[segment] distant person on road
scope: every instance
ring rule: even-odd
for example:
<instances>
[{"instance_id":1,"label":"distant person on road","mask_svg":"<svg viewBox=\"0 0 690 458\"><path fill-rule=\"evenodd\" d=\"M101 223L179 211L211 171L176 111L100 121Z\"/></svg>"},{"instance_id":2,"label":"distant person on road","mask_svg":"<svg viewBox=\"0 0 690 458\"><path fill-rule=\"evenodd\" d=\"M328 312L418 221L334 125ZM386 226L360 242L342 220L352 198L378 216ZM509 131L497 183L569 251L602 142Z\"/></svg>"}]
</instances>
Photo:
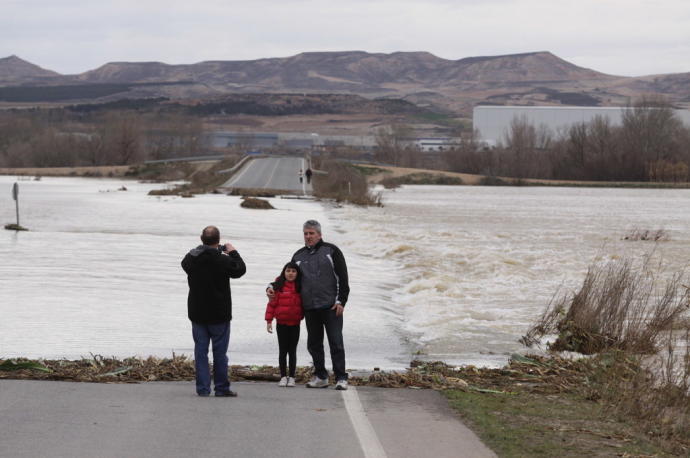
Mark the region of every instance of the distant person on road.
<instances>
[{"instance_id":1,"label":"distant person on road","mask_svg":"<svg viewBox=\"0 0 690 458\"><path fill-rule=\"evenodd\" d=\"M196 391L199 396L209 396L211 382L208 357L209 342L212 342L214 387L216 397L236 397L237 393L231 390L228 375L228 352L230 333L230 322L232 318L232 305L229 278L240 278L246 271L245 263L231 243L220 244L220 233L216 226L209 226L203 229L201 236L202 245L190 250L181 263L182 267L187 274L189 287L188 300L188 316L192 324L192 332L195 345L194 351L195 359Z\"/></svg>"},{"instance_id":2,"label":"distant person on road","mask_svg":"<svg viewBox=\"0 0 690 458\"><path fill-rule=\"evenodd\" d=\"M304 316L300 293L301 281L299 267L296 263L290 262L283 267L280 275L273 284L275 294L269 301L266 308L265 317L268 332L273 333L272 325L273 319L276 318L276 328L279 346L279 366L281 374L279 387L295 387L296 351L300 335L300 323ZM286 358L289 354L289 374L287 370Z\"/></svg>"},{"instance_id":3,"label":"distant person on road","mask_svg":"<svg viewBox=\"0 0 690 458\"><path fill-rule=\"evenodd\" d=\"M310 184L312 175L312 171L311 168L308 168L305 173L305 175L307 180L307 184Z\"/></svg>"},{"instance_id":4,"label":"distant person on road","mask_svg":"<svg viewBox=\"0 0 690 458\"><path fill-rule=\"evenodd\" d=\"M299 171L299 181L301 185L303 182L303 171L301 168Z\"/></svg>"},{"instance_id":5,"label":"distant person on road","mask_svg":"<svg viewBox=\"0 0 690 458\"><path fill-rule=\"evenodd\" d=\"M349 293L348 272L344 256L338 247L322 240L321 226L318 221L309 220L303 224L304 247L293 254L292 261L299 266L301 277L301 295L308 335L307 346L313 360L315 376L305 385L310 388L324 388L329 386L328 373L325 367L323 339L325 330L328 340L337 390L346 390L348 386L348 376L346 369L344 343L342 334L344 309ZM270 300L275 296L276 285L274 282L266 291Z\"/></svg>"}]
</instances>

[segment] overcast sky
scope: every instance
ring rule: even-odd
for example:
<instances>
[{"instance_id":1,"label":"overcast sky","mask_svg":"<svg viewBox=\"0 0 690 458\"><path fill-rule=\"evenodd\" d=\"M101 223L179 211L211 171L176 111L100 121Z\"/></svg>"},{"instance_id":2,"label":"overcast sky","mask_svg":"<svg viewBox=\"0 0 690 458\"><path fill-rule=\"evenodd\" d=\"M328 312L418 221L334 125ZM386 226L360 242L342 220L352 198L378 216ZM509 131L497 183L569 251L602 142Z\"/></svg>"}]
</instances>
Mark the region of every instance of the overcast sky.
<instances>
[{"instance_id":1,"label":"overcast sky","mask_svg":"<svg viewBox=\"0 0 690 458\"><path fill-rule=\"evenodd\" d=\"M43 67L62 73L79 73L113 61L159 61L172 64L194 63L206 60L247 60L268 57L284 57L307 51L363 50L370 52L427 51L446 59L548 50L572 63L606 73L633 76L661 73L690 72L690 2L685 0L332 0L293 1L289 0L116 0L112 2L95 0L0 0L0 58L14 54Z\"/></svg>"}]
</instances>

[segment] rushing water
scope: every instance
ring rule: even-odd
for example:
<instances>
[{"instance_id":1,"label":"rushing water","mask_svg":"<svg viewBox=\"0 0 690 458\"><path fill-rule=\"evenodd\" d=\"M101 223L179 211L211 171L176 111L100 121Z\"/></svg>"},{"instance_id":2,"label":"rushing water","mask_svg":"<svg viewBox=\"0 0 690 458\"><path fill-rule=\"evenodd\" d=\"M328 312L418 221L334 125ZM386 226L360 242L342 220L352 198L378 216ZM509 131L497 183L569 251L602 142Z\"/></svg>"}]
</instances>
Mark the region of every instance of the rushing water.
<instances>
[{"instance_id":1,"label":"rushing water","mask_svg":"<svg viewBox=\"0 0 690 458\"><path fill-rule=\"evenodd\" d=\"M348 252L394 264L395 281L380 285L392 292L391 305L398 315L401 334L413 344L420 357L466 364L503 365L512 352L525 350L517 341L558 290L565 291L579 286L590 263L627 255L638 259L654 250L656 259L661 259L669 272L685 269L690 261L690 190L508 187L459 187L415 186L384 193L384 209L341 208L331 214L335 224L343 230L342 245ZM621 240L634 228L643 229L664 229L671 240L660 243Z\"/></svg>"},{"instance_id":2,"label":"rushing water","mask_svg":"<svg viewBox=\"0 0 690 458\"><path fill-rule=\"evenodd\" d=\"M233 242L248 264L248 274L232 282L233 318L230 356L232 363L276 364L276 336L266 334L263 314L265 307L264 287L301 243L301 223L310 217L322 221L325 239L338 244L344 251L350 271L352 292L346 313L344 334L349 368L403 368L414 357L488 365L502 365L512 352L523 350L516 341L558 288L577 286L591 260L629 254L640 255L652 249L651 243L621 241L628 230L665 228L672 240L658 244L657 251L673 269L686 267L690 253L690 190L667 190L416 186L385 192L383 208L333 207L306 200L270 199L278 211L243 210L237 197L209 194L189 199L147 196L147 192L158 185L97 179L45 178L40 181L20 181L21 222L31 232L0 231L0 357L77 357L93 354L123 356L192 353L191 331L186 315L186 278L178 263L189 248L196 246L202 226L218 224L223 238ZM14 222L14 204L10 195L14 177L0 177L0 223ZM304 327L297 363L309 364ZM129 190L116 191L123 183Z\"/></svg>"}]
</instances>

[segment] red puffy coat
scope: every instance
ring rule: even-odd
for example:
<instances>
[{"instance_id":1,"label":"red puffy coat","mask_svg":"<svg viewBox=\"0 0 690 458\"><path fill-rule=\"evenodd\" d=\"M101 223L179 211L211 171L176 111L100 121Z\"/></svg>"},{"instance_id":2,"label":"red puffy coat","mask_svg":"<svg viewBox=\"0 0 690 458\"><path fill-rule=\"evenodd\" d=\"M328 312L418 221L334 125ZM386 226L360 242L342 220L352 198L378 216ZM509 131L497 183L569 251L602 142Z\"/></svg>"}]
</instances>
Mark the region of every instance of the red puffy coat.
<instances>
[{"instance_id":1,"label":"red puffy coat","mask_svg":"<svg viewBox=\"0 0 690 458\"><path fill-rule=\"evenodd\" d=\"M302 306L301 295L296 291L294 282L286 281L281 291L276 291L273 299L269 301L266 308L265 321L272 321L274 317L279 325L299 325L301 320L304 316Z\"/></svg>"}]
</instances>

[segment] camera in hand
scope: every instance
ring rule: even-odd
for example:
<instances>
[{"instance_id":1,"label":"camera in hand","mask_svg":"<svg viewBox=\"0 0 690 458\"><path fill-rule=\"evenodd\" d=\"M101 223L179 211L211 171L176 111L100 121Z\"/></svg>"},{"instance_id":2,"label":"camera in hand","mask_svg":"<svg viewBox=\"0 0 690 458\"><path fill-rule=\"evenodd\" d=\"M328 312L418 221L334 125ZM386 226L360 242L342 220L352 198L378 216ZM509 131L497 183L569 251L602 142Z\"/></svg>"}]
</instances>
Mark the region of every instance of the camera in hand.
<instances>
[{"instance_id":1,"label":"camera in hand","mask_svg":"<svg viewBox=\"0 0 690 458\"><path fill-rule=\"evenodd\" d=\"M227 248L225 244L222 244L218 246L219 253L220 252L227 252Z\"/></svg>"}]
</instances>

